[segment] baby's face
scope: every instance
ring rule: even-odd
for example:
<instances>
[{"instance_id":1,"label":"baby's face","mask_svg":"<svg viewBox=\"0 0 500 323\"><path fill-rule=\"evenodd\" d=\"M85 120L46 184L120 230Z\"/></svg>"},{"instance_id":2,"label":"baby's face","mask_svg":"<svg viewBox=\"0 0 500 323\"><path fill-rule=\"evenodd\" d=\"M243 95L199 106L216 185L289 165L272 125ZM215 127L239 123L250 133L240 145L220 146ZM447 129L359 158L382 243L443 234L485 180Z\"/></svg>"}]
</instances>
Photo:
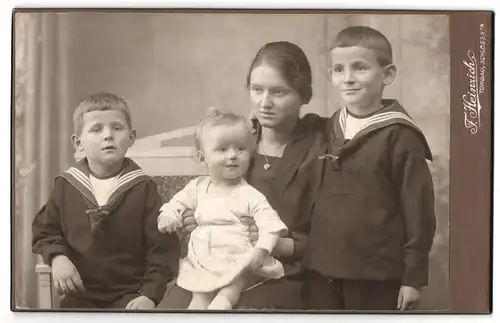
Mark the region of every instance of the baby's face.
<instances>
[{"instance_id":1,"label":"baby's face","mask_svg":"<svg viewBox=\"0 0 500 323\"><path fill-rule=\"evenodd\" d=\"M344 104L348 107L355 107L359 109L368 108L380 103L384 87L391 80L387 78L393 76L388 72L388 67L384 67L379 64L375 53L372 49L356 46L349 47L335 48L331 51L331 62L332 60L331 74L333 86L339 91L339 95Z\"/></svg>"},{"instance_id":2,"label":"baby's face","mask_svg":"<svg viewBox=\"0 0 500 323\"><path fill-rule=\"evenodd\" d=\"M108 110L106 111L94 111L88 112L83 115L83 127L81 133L77 138L77 148L84 153L90 163L94 163L106 166L113 166L117 163L121 163L129 147L134 143L135 137L135 133L130 128L127 123L123 112L115 110Z\"/></svg>"},{"instance_id":3,"label":"baby's face","mask_svg":"<svg viewBox=\"0 0 500 323\"><path fill-rule=\"evenodd\" d=\"M252 154L252 142L253 138L247 126L242 121L233 125L219 125L207 127L203 133L201 143L204 160L208 168L210 176L218 180L232 180L240 178L247 172L250 162Z\"/></svg>"}]
</instances>

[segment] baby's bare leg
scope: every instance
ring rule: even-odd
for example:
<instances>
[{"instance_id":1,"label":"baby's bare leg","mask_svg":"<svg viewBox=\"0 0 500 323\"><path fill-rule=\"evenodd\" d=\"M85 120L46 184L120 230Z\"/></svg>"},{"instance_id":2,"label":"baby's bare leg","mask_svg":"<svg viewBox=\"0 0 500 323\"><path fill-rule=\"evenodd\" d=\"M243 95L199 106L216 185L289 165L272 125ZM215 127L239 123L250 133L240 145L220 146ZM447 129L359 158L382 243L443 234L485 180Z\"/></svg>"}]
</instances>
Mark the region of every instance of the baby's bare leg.
<instances>
[{"instance_id":1,"label":"baby's bare leg","mask_svg":"<svg viewBox=\"0 0 500 323\"><path fill-rule=\"evenodd\" d=\"M214 298L215 294L215 292L209 292L207 293L192 293L192 299L188 307L188 309L197 309L202 310L207 308Z\"/></svg>"},{"instance_id":2,"label":"baby's bare leg","mask_svg":"<svg viewBox=\"0 0 500 323\"><path fill-rule=\"evenodd\" d=\"M207 308L207 309L212 310L229 310L234 308L239 300L240 296L246 285L247 279L243 277L239 277L229 285L221 288L213 300Z\"/></svg>"}]
</instances>

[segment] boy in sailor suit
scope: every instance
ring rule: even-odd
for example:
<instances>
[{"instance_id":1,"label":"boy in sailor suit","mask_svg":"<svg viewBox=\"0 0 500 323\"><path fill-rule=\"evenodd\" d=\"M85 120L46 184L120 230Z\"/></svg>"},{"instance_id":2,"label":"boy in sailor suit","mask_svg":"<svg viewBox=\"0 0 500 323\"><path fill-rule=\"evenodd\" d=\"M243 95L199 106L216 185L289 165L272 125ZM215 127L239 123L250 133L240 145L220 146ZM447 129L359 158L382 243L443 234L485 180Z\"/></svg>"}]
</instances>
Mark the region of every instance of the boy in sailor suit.
<instances>
[{"instance_id":1,"label":"boy in sailor suit","mask_svg":"<svg viewBox=\"0 0 500 323\"><path fill-rule=\"evenodd\" d=\"M428 283L429 252L431 248L435 231L434 200L433 185L426 159L431 160L432 156L424 136L404 109L396 100L382 100L383 89L392 82L396 74L396 68L392 61L392 50L389 41L379 32L369 27L353 26L342 30L336 37L331 48L331 72L332 82L344 104L343 108L334 113L324 129L329 143L324 157L323 182L315 204L307 248L304 253L304 266L308 271L305 294L308 308L320 309L375 310L415 309L418 305L421 287Z\"/></svg>"},{"instance_id":2,"label":"boy in sailor suit","mask_svg":"<svg viewBox=\"0 0 500 323\"><path fill-rule=\"evenodd\" d=\"M179 249L178 240L175 234L162 235L158 232L156 220L162 203L155 182L148 176L131 160L124 156L135 140L136 134L132 128L130 112L125 101L117 96L109 93L96 93L82 101L76 110L73 117L75 132L72 138L75 148L85 154L85 158L56 177L53 190L47 202L37 213L32 225L33 236L32 245L34 253L41 254L45 262L51 265L55 287L64 296L60 304L61 308L105 308L152 309L160 302L164 295L167 283L175 277L175 273L168 263L175 264L178 258Z\"/></svg>"}]
</instances>

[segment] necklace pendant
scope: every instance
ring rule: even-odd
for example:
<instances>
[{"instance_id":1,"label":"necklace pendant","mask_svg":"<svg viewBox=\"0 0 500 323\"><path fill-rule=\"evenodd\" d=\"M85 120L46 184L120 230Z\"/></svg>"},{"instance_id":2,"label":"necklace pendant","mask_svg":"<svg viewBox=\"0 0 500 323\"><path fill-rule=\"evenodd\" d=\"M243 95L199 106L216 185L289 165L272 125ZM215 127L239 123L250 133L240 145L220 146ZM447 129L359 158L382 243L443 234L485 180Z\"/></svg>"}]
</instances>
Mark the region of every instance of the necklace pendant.
<instances>
[{"instance_id":1,"label":"necklace pendant","mask_svg":"<svg viewBox=\"0 0 500 323\"><path fill-rule=\"evenodd\" d=\"M270 164L269 163L265 163L267 164L264 164L264 170L266 170L266 171L270 168Z\"/></svg>"}]
</instances>

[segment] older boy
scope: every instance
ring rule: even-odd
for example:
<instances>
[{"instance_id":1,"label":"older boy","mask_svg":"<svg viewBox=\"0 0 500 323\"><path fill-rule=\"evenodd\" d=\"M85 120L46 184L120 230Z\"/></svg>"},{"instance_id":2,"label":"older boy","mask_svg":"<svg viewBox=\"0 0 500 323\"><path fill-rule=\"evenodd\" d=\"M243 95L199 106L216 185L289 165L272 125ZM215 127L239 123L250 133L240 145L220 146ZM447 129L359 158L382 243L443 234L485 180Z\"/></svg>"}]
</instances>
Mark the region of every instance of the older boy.
<instances>
[{"instance_id":1,"label":"older boy","mask_svg":"<svg viewBox=\"0 0 500 323\"><path fill-rule=\"evenodd\" d=\"M435 228L433 183L426 160L432 160L432 156L423 134L396 100L382 100L383 89L395 79L396 69L392 62L392 51L390 43L380 32L368 27L355 26L344 29L337 35L331 48L332 70L332 82L345 106L333 115L327 127L328 147L325 156L324 181L316 202L307 249L304 258L304 266L308 272L305 292L308 308L315 309L383 310L412 309L418 305L421 287L428 283L428 255L432 245Z\"/></svg>"},{"instance_id":2,"label":"older boy","mask_svg":"<svg viewBox=\"0 0 500 323\"><path fill-rule=\"evenodd\" d=\"M110 93L98 93L92 95L80 103L74 114L75 133L72 138L75 148L86 155L84 159L58 176L50 198L37 214L33 222L33 252L41 254L45 262L51 265L56 289L65 296L61 301L61 308L109 308L150 309L155 307L164 296L166 285L175 275L169 264L176 261L178 253L178 243L176 235L160 235L157 229L157 219L161 202L155 182L149 177L131 160L125 157L128 148L133 145L136 135L132 128L130 112L124 100Z\"/></svg>"}]
</instances>

